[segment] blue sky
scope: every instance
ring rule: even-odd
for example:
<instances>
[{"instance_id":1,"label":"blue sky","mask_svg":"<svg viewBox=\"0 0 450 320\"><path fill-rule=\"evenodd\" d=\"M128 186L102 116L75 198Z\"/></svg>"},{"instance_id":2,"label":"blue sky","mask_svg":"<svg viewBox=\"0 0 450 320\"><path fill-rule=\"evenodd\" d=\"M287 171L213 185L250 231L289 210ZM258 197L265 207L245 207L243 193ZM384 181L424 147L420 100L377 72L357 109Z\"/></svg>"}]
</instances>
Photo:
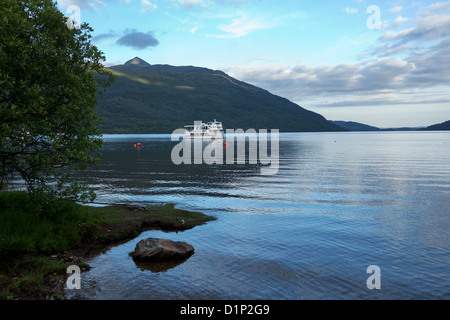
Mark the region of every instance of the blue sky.
<instances>
[{"instance_id":1,"label":"blue sky","mask_svg":"<svg viewBox=\"0 0 450 320\"><path fill-rule=\"evenodd\" d=\"M330 120L356 121L380 127L425 126L450 120L450 1L408 1L346 0L342 1L260 0L57 0L60 10L68 16L88 23L94 30L92 40L106 56L106 65L121 64L137 56L152 64L191 65L221 70L238 79L259 86L273 93L287 98L305 108L321 114Z\"/></svg>"}]
</instances>

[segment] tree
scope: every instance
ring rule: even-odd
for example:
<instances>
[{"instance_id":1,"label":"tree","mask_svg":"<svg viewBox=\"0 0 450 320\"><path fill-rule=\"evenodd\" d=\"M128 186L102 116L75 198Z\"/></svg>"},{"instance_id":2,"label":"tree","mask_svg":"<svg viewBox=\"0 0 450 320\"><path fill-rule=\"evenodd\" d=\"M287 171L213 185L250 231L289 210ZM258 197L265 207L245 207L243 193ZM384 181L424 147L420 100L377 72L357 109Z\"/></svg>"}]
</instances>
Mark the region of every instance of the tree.
<instances>
[{"instance_id":1,"label":"tree","mask_svg":"<svg viewBox=\"0 0 450 320\"><path fill-rule=\"evenodd\" d=\"M95 111L97 93L101 93L114 79L111 73L105 69L101 62L105 60L104 55L90 41L92 29L85 23L76 28L67 24L68 20L57 8L56 4L51 0L0 0L0 180L0 191L5 179L12 174L19 174L24 181L32 199L47 198L68 198L76 200L91 201L96 196L88 187L74 178L74 173L96 163L100 157L99 149L102 143L101 134L97 126L99 119Z\"/></svg>"}]
</instances>

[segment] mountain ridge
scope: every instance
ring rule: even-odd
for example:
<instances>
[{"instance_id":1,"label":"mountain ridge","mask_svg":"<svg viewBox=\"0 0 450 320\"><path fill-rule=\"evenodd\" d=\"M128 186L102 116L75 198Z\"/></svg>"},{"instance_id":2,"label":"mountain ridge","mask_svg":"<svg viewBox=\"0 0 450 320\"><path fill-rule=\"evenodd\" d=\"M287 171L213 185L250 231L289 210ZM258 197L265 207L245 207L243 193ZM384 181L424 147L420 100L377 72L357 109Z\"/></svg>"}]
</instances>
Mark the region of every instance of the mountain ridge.
<instances>
[{"instance_id":1,"label":"mountain ridge","mask_svg":"<svg viewBox=\"0 0 450 320\"><path fill-rule=\"evenodd\" d=\"M402 127L382 128L376 127L361 123L352 121L343 121L329 120L333 123L349 131L427 131L450 130L450 120L442 123L436 124L426 127Z\"/></svg>"},{"instance_id":2,"label":"mountain ridge","mask_svg":"<svg viewBox=\"0 0 450 320\"><path fill-rule=\"evenodd\" d=\"M347 130L352 131L380 131L381 129L376 127L361 123L352 121L337 121L335 120L331 122Z\"/></svg>"},{"instance_id":3,"label":"mountain ridge","mask_svg":"<svg viewBox=\"0 0 450 320\"><path fill-rule=\"evenodd\" d=\"M153 65L138 57L136 57L120 65L116 65L109 67L110 69L123 70L127 70L139 72L150 72L155 71L174 72L178 72L195 73L218 74L227 75L222 71L218 70L214 70L202 67L197 67L189 65L187 66L174 66L166 64L155 64Z\"/></svg>"},{"instance_id":4,"label":"mountain ridge","mask_svg":"<svg viewBox=\"0 0 450 320\"><path fill-rule=\"evenodd\" d=\"M225 128L244 129L278 129L282 132L327 131L345 131L327 120L321 115L305 109L285 98L272 94L266 90L238 80L219 70L190 66L152 65L137 57L121 65L112 66L108 68L115 76L116 80L98 99L97 112L103 119L99 126L103 133L170 133L197 120L208 121L215 119L223 122Z\"/></svg>"},{"instance_id":5,"label":"mountain ridge","mask_svg":"<svg viewBox=\"0 0 450 320\"><path fill-rule=\"evenodd\" d=\"M450 120L437 124L432 125L425 128L420 129L418 130L429 131L437 131L446 130L450 130Z\"/></svg>"},{"instance_id":6,"label":"mountain ridge","mask_svg":"<svg viewBox=\"0 0 450 320\"><path fill-rule=\"evenodd\" d=\"M124 62L124 66L138 66L143 67L152 66L149 63L138 57L136 57L130 60L125 63Z\"/></svg>"}]
</instances>

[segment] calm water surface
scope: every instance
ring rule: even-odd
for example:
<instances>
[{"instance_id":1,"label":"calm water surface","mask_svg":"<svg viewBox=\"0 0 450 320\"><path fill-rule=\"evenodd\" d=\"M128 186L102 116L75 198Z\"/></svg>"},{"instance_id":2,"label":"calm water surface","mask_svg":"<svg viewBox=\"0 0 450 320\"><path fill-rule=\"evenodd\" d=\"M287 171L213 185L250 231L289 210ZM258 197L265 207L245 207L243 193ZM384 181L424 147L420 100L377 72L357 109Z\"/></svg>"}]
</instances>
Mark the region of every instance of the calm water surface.
<instances>
[{"instance_id":1,"label":"calm water surface","mask_svg":"<svg viewBox=\"0 0 450 320\"><path fill-rule=\"evenodd\" d=\"M99 203L131 203L145 205L156 203L176 203L178 208L200 211L215 216L217 220L184 232L170 233L147 231L131 241L114 247L88 261L92 269L82 274L80 290L66 291L68 298L91 299L450 299L450 132L381 132L377 133L302 133L280 134L280 158L278 175L262 176L258 165L174 165L171 160L171 149L178 143L170 141L170 135L108 135L104 136L103 159L99 168L88 171L84 178L96 188ZM187 242L195 247L195 254L183 263L155 269L136 265L129 255L139 240L149 237L158 237ZM366 268L375 264L381 269L381 290L368 290L366 283L369 275ZM133 147L138 142L143 143L141 148Z\"/></svg>"}]
</instances>

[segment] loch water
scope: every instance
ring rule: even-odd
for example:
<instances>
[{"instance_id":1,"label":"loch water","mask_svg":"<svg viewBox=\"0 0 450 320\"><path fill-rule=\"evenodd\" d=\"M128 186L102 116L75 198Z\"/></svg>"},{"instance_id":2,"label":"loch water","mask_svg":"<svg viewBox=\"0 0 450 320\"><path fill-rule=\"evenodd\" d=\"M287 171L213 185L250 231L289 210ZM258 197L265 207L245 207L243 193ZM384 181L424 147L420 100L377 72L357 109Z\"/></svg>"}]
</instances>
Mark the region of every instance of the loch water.
<instances>
[{"instance_id":1,"label":"loch water","mask_svg":"<svg viewBox=\"0 0 450 320\"><path fill-rule=\"evenodd\" d=\"M148 205L156 203L175 203L177 208L198 211L215 216L216 220L183 232L146 231L134 239L112 247L88 260L91 269L81 274L81 290L65 290L68 299L251 299L286 300L317 299L450 299L450 132L416 132L283 133L279 134L279 167L276 175L261 175L261 164L174 164L170 153L178 142L171 141L171 135L105 135L101 164L83 173L82 178L93 186L98 195L97 202ZM136 265L130 255L138 241L151 237L184 241L194 246L196 253L182 263L153 269ZM368 266L379 266L379 289L369 289Z\"/></svg>"}]
</instances>

